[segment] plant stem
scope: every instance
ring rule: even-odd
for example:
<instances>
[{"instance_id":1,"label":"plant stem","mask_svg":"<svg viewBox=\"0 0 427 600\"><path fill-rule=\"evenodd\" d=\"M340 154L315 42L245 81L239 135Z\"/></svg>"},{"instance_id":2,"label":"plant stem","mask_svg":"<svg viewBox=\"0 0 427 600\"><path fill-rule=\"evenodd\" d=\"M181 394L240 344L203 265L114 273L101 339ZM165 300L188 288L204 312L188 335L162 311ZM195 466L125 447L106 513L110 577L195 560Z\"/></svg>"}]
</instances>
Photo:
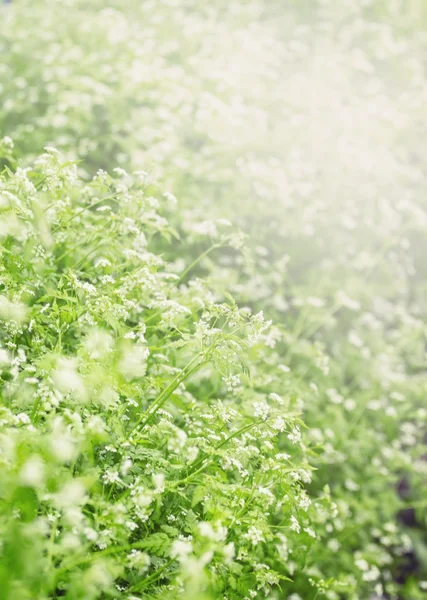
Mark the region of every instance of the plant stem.
<instances>
[{"instance_id":1,"label":"plant stem","mask_svg":"<svg viewBox=\"0 0 427 600\"><path fill-rule=\"evenodd\" d=\"M66 220L62 222L52 230L53 233L57 232L60 228L67 224L76 218L81 214L86 211L100 204L105 201L113 199L118 195L114 194L100 199L92 204L84 207L79 211L76 212L73 216Z\"/></svg>"},{"instance_id":2,"label":"plant stem","mask_svg":"<svg viewBox=\"0 0 427 600\"><path fill-rule=\"evenodd\" d=\"M168 562L152 574L152 575L131 587L128 591L131 592L138 590L143 589L161 577L162 573L174 562L174 559L170 559Z\"/></svg>"},{"instance_id":3,"label":"plant stem","mask_svg":"<svg viewBox=\"0 0 427 600\"><path fill-rule=\"evenodd\" d=\"M175 390L187 377L197 370L208 361L200 361L203 355L204 354L197 354L186 366L159 395L154 401L149 408L140 418L130 431L128 437L140 425L145 426L154 415L160 409Z\"/></svg>"},{"instance_id":4,"label":"plant stem","mask_svg":"<svg viewBox=\"0 0 427 600\"><path fill-rule=\"evenodd\" d=\"M205 251L196 258L181 274L177 282L177 286L178 285L184 280L186 276L195 266L215 249L221 247L220 243L216 242Z\"/></svg>"}]
</instances>

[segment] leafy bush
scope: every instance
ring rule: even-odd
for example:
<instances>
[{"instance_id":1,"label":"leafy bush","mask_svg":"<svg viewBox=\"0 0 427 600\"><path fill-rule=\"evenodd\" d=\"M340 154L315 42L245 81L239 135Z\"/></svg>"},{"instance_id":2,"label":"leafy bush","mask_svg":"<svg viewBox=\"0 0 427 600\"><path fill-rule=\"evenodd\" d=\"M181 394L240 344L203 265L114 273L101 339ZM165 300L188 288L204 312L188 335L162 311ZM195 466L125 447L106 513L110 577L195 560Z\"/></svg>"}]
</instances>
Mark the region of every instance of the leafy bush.
<instances>
[{"instance_id":1,"label":"leafy bush","mask_svg":"<svg viewBox=\"0 0 427 600\"><path fill-rule=\"evenodd\" d=\"M101 171L86 185L76 177L75 165L62 162L57 152L50 148L28 169L7 170L1 181L1 369L2 416L1 517L3 535L1 581L4 598L47 598L65 594L69 598L116 597L119 591L129 597L205 597L222 592L232 599L267 591L289 579L282 561L292 551L294 560L304 560L315 538L310 513L328 509L327 496L312 507L303 485L311 480L307 443L302 440L299 402L295 395L282 399L280 394L287 376L269 338L270 323L229 301L217 299L204 279L184 279L157 251L177 235L161 214L171 195L161 194L157 183L146 171L128 175L119 168L113 178Z\"/></svg>"}]
</instances>

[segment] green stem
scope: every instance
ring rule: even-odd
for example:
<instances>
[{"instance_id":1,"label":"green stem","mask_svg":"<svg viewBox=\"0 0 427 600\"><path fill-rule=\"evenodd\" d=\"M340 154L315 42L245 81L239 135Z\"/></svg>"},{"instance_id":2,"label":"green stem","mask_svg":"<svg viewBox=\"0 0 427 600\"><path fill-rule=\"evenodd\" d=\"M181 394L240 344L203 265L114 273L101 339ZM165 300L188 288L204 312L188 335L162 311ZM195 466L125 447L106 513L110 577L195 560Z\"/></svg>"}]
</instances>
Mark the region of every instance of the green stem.
<instances>
[{"instance_id":1,"label":"green stem","mask_svg":"<svg viewBox=\"0 0 427 600\"><path fill-rule=\"evenodd\" d=\"M226 444L232 439L245 432L248 431L254 427L257 423L258 422L252 422L242 427L220 443L215 449L217 450L221 448Z\"/></svg>"},{"instance_id":2,"label":"green stem","mask_svg":"<svg viewBox=\"0 0 427 600\"><path fill-rule=\"evenodd\" d=\"M48 553L47 557L48 565L49 570L52 562L53 551L55 541L55 537L57 529L57 521L55 521L55 522L52 526L52 528L49 540Z\"/></svg>"},{"instance_id":3,"label":"green stem","mask_svg":"<svg viewBox=\"0 0 427 600\"><path fill-rule=\"evenodd\" d=\"M174 559L171 559L160 568L147 578L144 579L130 588L129 587L128 592L132 592L143 589L155 581L160 578L163 573L174 561Z\"/></svg>"},{"instance_id":4,"label":"green stem","mask_svg":"<svg viewBox=\"0 0 427 600\"><path fill-rule=\"evenodd\" d=\"M78 268L82 266L89 257L101 247L105 244L105 240L103 240L100 242L82 258L74 265L73 269L77 270Z\"/></svg>"},{"instance_id":5,"label":"green stem","mask_svg":"<svg viewBox=\"0 0 427 600\"><path fill-rule=\"evenodd\" d=\"M181 274L177 282L177 286L178 285L184 280L186 276L195 266L215 249L221 246L222 245L218 243L214 243L214 244L196 258Z\"/></svg>"},{"instance_id":6,"label":"green stem","mask_svg":"<svg viewBox=\"0 0 427 600\"><path fill-rule=\"evenodd\" d=\"M35 401L33 407L30 419L32 419L31 420L33 424L37 415L39 404L40 406L40 400L41 402L40 396L38 396Z\"/></svg>"},{"instance_id":7,"label":"green stem","mask_svg":"<svg viewBox=\"0 0 427 600\"><path fill-rule=\"evenodd\" d=\"M145 426L155 414L164 404L180 384L195 371L208 361L199 361L204 354L197 354L186 366L159 395L154 401L149 408L140 418L128 434L130 436L135 429L140 426Z\"/></svg>"},{"instance_id":8,"label":"green stem","mask_svg":"<svg viewBox=\"0 0 427 600\"><path fill-rule=\"evenodd\" d=\"M57 569L55 574L55 578L57 581L58 576L76 567L96 561L98 558L112 554L116 554L134 549L144 548L145 544L144 540L130 544L126 544L124 545L111 547L106 549L95 552L87 556L79 558L64 565Z\"/></svg>"},{"instance_id":9,"label":"green stem","mask_svg":"<svg viewBox=\"0 0 427 600\"><path fill-rule=\"evenodd\" d=\"M203 471L208 465L202 464L202 466L196 470L192 472L186 477L173 483L168 489L168 491L172 491L173 490L177 487L186 483L189 481L199 473Z\"/></svg>"},{"instance_id":10,"label":"green stem","mask_svg":"<svg viewBox=\"0 0 427 600\"><path fill-rule=\"evenodd\" d=\"M228 443L231 440L239 435L248 431L255 426L258 422L251 422L238 430L229 436L219 444L215 447L214 451L218 450ZM186 481L190 477L191 477L202 470L207 467L210 463L204 464L200 469L199 466L206 460L207 456L206 455L195 461L193 466L186 478L177 482L179 484Z\"/></svg>"},{"instance_id":11,"label":"green stem","mask_svg":"<svg viewBox=\"0 0 427 600\"><path fill-rule=\"evenodd\" d=\"M108 200L114 199L117 195L118 194L114 194L100 199L92 204L89 205L84 207L79 211L76 212L73 216L66 220L60 223L59 225L52 229L52 232L55 233L62 227L79 216L79 215L88 210Z\"/></svg>"}]
</instances>

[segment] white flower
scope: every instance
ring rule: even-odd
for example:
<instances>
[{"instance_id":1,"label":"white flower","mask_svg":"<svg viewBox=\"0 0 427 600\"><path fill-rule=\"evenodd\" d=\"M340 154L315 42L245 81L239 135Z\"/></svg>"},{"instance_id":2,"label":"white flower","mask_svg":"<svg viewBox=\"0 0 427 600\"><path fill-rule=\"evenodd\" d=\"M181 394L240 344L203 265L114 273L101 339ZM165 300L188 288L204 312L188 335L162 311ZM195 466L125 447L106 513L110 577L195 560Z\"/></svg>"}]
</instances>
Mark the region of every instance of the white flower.
<instances>
[{"instance_id":1,"label":"white flower","mask_svg":"<svg viewBox=\"0 0 427 600\"><path fill-rule=\"evenodd\" d=\"M17 422L23 424L27 424L31 423L31 421L29 417L26 413L19 413L15 418Z\"/></svg>"},{"instance_id":2,"label":"white flower","mask_svg":"<svg viewBox=\"0 0 427 600\"><path fill-rule=\"evenodd\" d=\"M227 564L231 563L235 555L235 547L234 542L230 542L223 547L222 551L224 559L225 564Z\"/></svg>"},{"instance_id":3,"label":"white flower","mask_svg":"<svg viewBox=\"0 0 427 600\"><path fill-rule=\"evenodd\" d=\"M45 466L43 460L38 456L33 456L26 461L22 467L19 476L20 482L24 485L33 487L37 488L42 486L44 482Z\"/></svg>"},{"instance_id":4,"label":"white flower","mask_svg":"<svg viewBox=\"0 0 427 600\"><path fill-rule=\"evenodd\" d=\"M352 311L358 311L360 308L360 303L350 298L345 292L340 290L337 294L336 297L338 303Z\"/></svg>"},{"instance_id":5,"label":"white flower","mask_svg":"<svg viewBox=\"0 0 427 600\"><path fill-rule=\"evenodd\" d=\"M13 149L14 147L14 143L12 139L8 136L4 136L1 141L5 147L9 149Z\"/></svg>"},{"instance_id":6,"label":"white flower","mask_svg":"<svg viewBox=\"0 0 427 600\"><path fill-rule=\"evenodd\" d=\"M163 493L165 488L164 485L165 481L165 477L163 473L152 474L153 485L154 484L156 493Z\"/></svg>"},{"instance_id":7,"label":"white flower","mask_svg":"<svg viewBox=\"0 0 427 600\"><path fill-rule=\"evenodd\" d=\"M120 468L120 471L121 475L126 476L129 472L131 469L133 465L132 460L128 459L125 459Z\"/></svg>"},{"instance_id":8,"label":"white flower","mask_svg":"<svg viewBox=\"0 0 427 600\"><path fill-rule=\"evenodd\" d=\"M248 532L242 537L244 537L250 541L254 546L264 541L264 539L263 534L261 530L253 526L249 527Z\"/></svg>"},{"instance_id":9,"label":"white flower","mask_svg":"<svg viewBox=\"0 0 427 600\"><path fill-rule=\"evenodd\" d=\"M215 540L216 535L210 522L200 522L198 525L199 531L202 536L212 540Z\"/></svg>"},{"instance_id":10,"label":"white flower","mask_svg":"<svg viewBox=\"0 0 427 600\"><path fill-rule=\"evenodd\" d=\"M356 402L352 399L346 399L344 402L344 406L346 410L350 412L354 410L356 407Z\"/></svg>"},{"instance_id":11,"label":"white flower","mask_svg":"<svg viewBox=\"0 0 427 600\"><path fill-rule=\"evenodd\" d=\"M117 167L113 169L113 173L114 172L120 177L125 177L127 176L127 172L123 169L119 167Z\"/></svg>"},{"instance_id":12,"label":"white flower","mask_svg":"<svg viewBox=\"0 0 427 600\"><path fill-rule=\"evenodd\" d=\"M274 421L272 424L273 429L275 429L279 431L279 432L283 432L285 428L285 421L282 417L278 416Z\"/></svg>"},{"instance_id":13,"label":"white flower","mask_svg":"<svg viewBox=\"0 0 427 600\"><path fill-rule=\"evenodd\" d=\"M163 197L170 202L175 205L177 204L177 199L173 194L169 192L165 192L164 194L163 192Z\"/></svg>"},{"instance_id":14,"label":"white flower","mask_svg":"<svg viewBox=\"0 0 427 600\"><path fill-rule=\"evenodd\" d=\"M4 366L8 364L10 364L10 358L9 353L5 350L1 348L0 349L0 366Z\"/></svg>"},{"instance_id":15,"label":"white flower","mask_svg":"<svg viewBox=\"0 0 427 600\"><path fill-rule=\"evenodd\" d=\"M26 306L20 303L11 301L3 295L0 295L0 319L15 321L15 322L20 323L24 321L26 316L27 310Z\"/></svg>"},{"instance_id":16,"label":"white flower","mask_svg":"<svg viewBox=\"0 0 427 600\"><path fill-rule=\"evenodd\" d=\"M303 509L306 512L311 504L311 501L309 497L304 494L305 495L301 495L298 501L298 503L299 507Z\"/></svg>"},{"instance_id":17,"label":"white flower","mask_svg":"<svg viewBox=\"0 0 427 600\"><path fill-rule=\"evenodd\" d=\"M74 479L74 480L64 484L60 491L55 495L54 500L58 508L67 508L65 507L73 508L81 505L85 502L86 498L86 492L85 487L82 481Z\"/></svg>"},{"instance_id":18,"label":"white flower","mask_svg":"<svg viewBox=\"0 0 427 600\"><path fill-rule=\"evenodd\" d=\"M116 470L108 469L104 474L102 477L103 481L108 484L112 484L119 483L121 482L119 474L120 473Z\"/></svg>"},{"instance_id":19,"label":"white flower","mask_svg":"<svg viewBox=\"0 0 427 600\"><path fill-rule=\"evenodd\" d=\"M284 403L283 399L277 394L273 392L269 394L269 398L273 401L277 402L279 405L283 405Z\"/></svg>"},{"instance_id":20,"label":"white flower","mask_svg":"<svg viewBox=\"0 0 427 600\"><path fill-rule=\"evenodd\" d=\"M139 377L144 377L146 370L146 362L150 351L145 346L139 345L135 345L127 350L126 350L119 364L120 371L126 378Z\"/></svg>"},{"instance_id":21,"label":"white flower","mask_svg":"<svg viewBox=\"0 0 427 600\"><path fill-rule=\"evenodd\" d=\"M377 566L373 565L372 565L368 571L364 572L362 577L364 581L370 582L375 581L379 578L381 574Z\"/></svg>"},{"instance_id":22,"label":"white flower","mask_svg":"<svg viewBox=\"0 0 427 600\"><path fill-rule=\"evenodd\" d=\"M101 329L96 328L91 331L90 332L85 341L85 347L91 359L98 359L103 357L111 351L113 343L112 337L106 332Z\"/></svg>"},{"instance_id":23,"label":"white flower","mask_svg":"<svg viewBox=\"0 0 427 600\"><path fill-rule=\"evenodd\" d=\"M344 484L347 489L351 491L357 491L361 488L360 487L357 483L350 479L346 479L345 484Z\"/></svg>"},{"instance_id":24,"label":"white flower","mask_svg":"<svg viewBox=\"0 0 427 600\"><path fill-rule=\"evenodd\" d=\"M186 458L188 462L188 463L192 463L197 457L199 453L199 448L196 446L191 446L186 448Z\"/></svg>"},{"instance_id":25,"label":"white flower","mask_svg":"<svg viewBox=\"0 0 427 600\"><path fill-rule=\"evenodd\" d=\"M292 456L286 453L279 453L275 455L276 460L285 460L285 461L290 459L291 457Z\"/></svg>"},{"instance_id":26,"label":"white flower","mask_svg":"<svg viewBox=\"0 0 427 600\"><path fill-rule=\"evenodd\" d=\"M297 532L295 533L300 533L301 529L301 527L298 521L294 515L293 514L290 518L291 523L290 528L291 530Z\"/></svg>"},{"instance_id":27,"label":"white flower","mask_svg":"<svg viewBox=\"0 0 427 600\"><path fill-rule=\"evenodd\" d=\"M105 258L101 258L96 261L95 266L96 268L101 267L106 267L111 266L111 262L107 259Z\"/></svg>"},{"instance_id":28,"label":"white flower","mask_svg":"<svg viewBox=\"0 0 427 600\"><path fill-rule=\"evenodd\" d=\"M64 393L73 393L80 397L85 396L85 389L83 381L77 370L77 361L72 359L60 358L57 363L57 367L52 376L55 383L59 390Z\"/></svg>"},{"instance_id":29,"label":"white flower","mask_svg":"<svg viewBox=\"0 0 427 600\"><path fill-rule=\"evenodd\" d=\"M188 437L184 430L178 428L174 428L168 440L168 450L175 453L179 453L184 447L186 443Z\"/></svg>"},{"instance_id":30,"label":"white flower","mask_svg":"<svg viewBox=\"0 0 427 600\"><path fill-rule=\"evenodd\" d=\"M216 524L215 529L210 522L199 522L199 531L202 536L212 540L220 542L225 540L227 536L228 531L226 527L225 527L220 524Z\"/></svg>"},{"instance_id":31,"label":"white flower","mask_svg":"<svg viewBox=\"0 0 427 600\"><path fill-rule=\"evenodd\" d=\"M171 548L171 552L170 553L172 558L177 558L180 562L184 562L187 560L193 549L192 546L192 542L187 540L182 540L178 539L173 541Z\"/></svg>"},{"instance_id":32,"label":"white flower","mask_svg":"<svg viewBox=\"0 0 427 600\"><path fill-rule=\"evenodd\" d=\"M292 430L290 434L288 434L288 438L293 444L297 444L301 442L301 433L298 427L296 425Z\"/></svg>"},{"instance_id":33,"label":"white flower","mask_svg":"<svg viewBox=\"0 0 427 600\"><path fill-rule=\"evenodd\" d=\"M216 226L214 222L210 220L207 220L202 222L192 224L191 231L200 235L206 235L212 237L217 237L218 233Z\"/></svg>"},{"instance_id":34,"label":"white flower","mask_svg":"<svg viewBox=\"0 0 427 600\"><path fill-rule=\"evenodd\" d=\"M363 571L367 571L369 569L369 565L365 559L364 559L358 558L360 559L355 560L355 564L359 569Z\"/></svg>"},{"instance_id":35,"label":"white flower","mask_svg":"<svg viewBox=\"0 0 427 600\"><path fill-rule=\"evenodd\" d=\"M93 529L89 527L85 527L83 531L84 534L87 539L92 542L96 541L98 539L98 535L96 531Z\"/></svg>"},{"instance_id":36,"label":"white flower","mask_svg":"<svg viewBox=\"0 0 427 600\"><path fill-rule=\"evenodd\" d=\"M273 493L268 489L264 487L260 486L258 489L258 492L263 495L265 500L264 501L266 506L270 506L275 500L276 499Z\"/></svg>"},{"instance_id":37,"label":"white flower","mask_svg":"<svg viewBox=\"0 0 427 600\"><path fill-rule=\"evenodd\" d=\"M137 569L140 574L145 573L148 569L151 563L151 560L149 555L134 548L128 555L128 559L130 564L132 568Z\"/></svg>"},{"instance_id":38,"label":"white flower","mask_svg":"<svg viewBox=\"0 0 427 600\"><path fill-rule=\"evenodd\" d=\"M240 375L236 374L238 375L229 375L225 377L223 377L223 379L227 387L228 391L232 392L236 390L240 384L241 383L240 379Z\"/></svg>"},{"instance_id":39,"label":"white flower","mask_svg":"<svg viewBox=\"0 0 427 600\"><path fill-rule=\"evenodd\" d=\"M338 540L334 538L333 538L329 540L327 544L328 548L333 552L337 552L341 546Z\"/></svg>"},{"instance_id":40,"label":"white flower","mask_svg":"<svg viewBox=\"0 0 427 600\"><path fill-rule=\"evenodd\" d=\"M316 538L316 534L314 530L311 528L309 527L304 528L304 530L307 534L313 538Z\"/></svg>"},{"instance_id":41,"label":"white flower","mask_svg":"<svg viewBox=\"0 0 427 600\"><path fill-rule=\"evenodd\" d=\"M53 433L50 442L51 448L57 459L64 462L72 460L78 453L78 447L72 438L70 432L58 424Z\"/></svg>"},{"instance_id":42,"label":"white flower","mask_svg":"<svg viewBox=\"0 0 427 600\"><path fill-rule=\"evenodd\" d=\"M267 420L269 414L270 408L266 403L258 402L254 404L254 413L255 417L258 417L265 421Z\"/></svg>"}]
</instances>

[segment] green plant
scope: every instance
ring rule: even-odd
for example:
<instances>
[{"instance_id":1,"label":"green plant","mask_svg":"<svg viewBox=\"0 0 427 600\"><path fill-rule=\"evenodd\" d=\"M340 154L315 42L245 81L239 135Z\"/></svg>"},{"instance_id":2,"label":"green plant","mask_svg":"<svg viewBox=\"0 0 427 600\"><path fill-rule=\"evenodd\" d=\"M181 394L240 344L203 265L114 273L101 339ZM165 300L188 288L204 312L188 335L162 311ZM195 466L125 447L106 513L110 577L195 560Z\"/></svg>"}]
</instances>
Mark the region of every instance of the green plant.
<instances>
[{"instance_id":1,"label":"green plant","mask_svg":"<svg viewBox=\"0 0 427 600\"><path fill-rule=\"evenodd\" d=\"M183 384L199 403L221 399L238 411L238 430L253 422L240 405L251 406L258 394L278 393L290 414L299 413L307 426L301 458L313 467L311 482L305 482L312 504L308 514L315 537L292 533L277 572L293 579L276 590L279 598L365 599L371 596L410 600L424 597L427 577L425 480L426 382L426 169L423 132L425 119L425 2L305 0L157 0L34 2L20 0L1 10L0 131L11 137L1 141L2 164L20 177L27 166L42 206L53 192L47 180L75 167L54 162L54 150L46 165L32 166L45 145L58 147L68 162L79 157L77 182L66 182L51 213L34 212L47 249L51 227L61 279L55 277L39 303L53 305L48 296L59 284L67 290L67 303L93 307L83 274L96 265L96 277L107 276L105 292L98 308L109 334L120 338L123 315L133 310L116 294L113 306L104 298L114 291L109 254L120 253L125 232L117 223L117 185L130 185L127 219L134 219L141 199L138 185L159 202L158 217L137 223L144 233L136 251L147 246L154 257L144 273L148 288L128 288L141 295L150 348L147 363L160 377L148 396L143 388L131 420L148 429L158 422L149 407L168 408L187 437L195 432L188 416L199 414L192 404L178 403ZM255 351L246 342L249 330L236 331L240 363L230 359L230 347L209 354L209 365L199 366L198 326L203 313L224 324L213 305L235 310L233 302L275 323L261 335L266 348ZM69 334L43 320L39 325L53 355L76 354L71 338L78 344L99 322L76 326L74 314ZM15 253L16 271L28 264L14 283L18 301L28 282L54 259ZM15 214L1 213L0 234L5 238L25 230ZM143 168L147 174L107 176L101 172L85 190L98 169L118 165L132 173ZM166 189L173 189L178 199L144 186L155 177L152 161ZM219 379L241 373L238 398ZM227 593L211 582L213 598L247 593L239 589ZM138 258L127 254L122 269L138 272ZM101 357L100 373L114 371L119 365ZM264 544L252 556L271 556ZM14 312L6 294L2 310ZM245 233L233 235L229 221ZM235 573L236 582L248 587L246 580ZM54 310L65 310L59 297ZM67 277L76 270L77 284ZM112 355L127 350L113 346ZM176 277L164 282L163 273Z\"/></svg>"},{"instance_id":2,"label":"green plant","mask_svg":"<svg viewBox=\"0 0 427 600\"><path fill-rule=\"evenodd\" d=\"M156 597L217 597L221 593L232 599L267 592L290 581L283 560L292 550L295 559L304 560L316 534L310 525L312 511L329 506L326 497L312 509L303 485L311 480L308 445L303 441L298 400L292 395L283 400L279 394L287 377L268 341L270 323L230 300L215 298L203 278L182 282L174 264L166 263L156 249L177 236L162 214L167 198L147 172L129 175L119 168L113 178L101 171L87 184L76 178L76 165L63 162L56 150L50 148L29 168L5 169L0 185L2 225L1 232L0 314L1 322L1 520L2 538L0 578L3 598L53 598Z\"/></svg>"}]
</instances>

